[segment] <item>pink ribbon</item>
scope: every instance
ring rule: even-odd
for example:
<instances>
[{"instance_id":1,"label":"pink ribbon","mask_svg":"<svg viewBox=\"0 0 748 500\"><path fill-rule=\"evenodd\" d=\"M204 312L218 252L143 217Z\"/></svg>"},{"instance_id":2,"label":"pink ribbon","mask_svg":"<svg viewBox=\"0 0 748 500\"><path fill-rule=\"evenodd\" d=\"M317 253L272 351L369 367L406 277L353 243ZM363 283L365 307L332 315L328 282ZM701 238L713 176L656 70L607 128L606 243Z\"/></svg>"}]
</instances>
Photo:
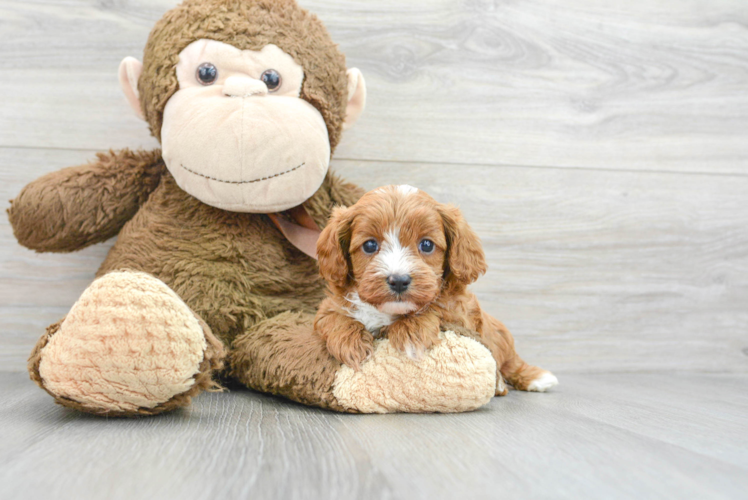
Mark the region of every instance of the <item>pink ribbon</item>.
<instances>
[{"instance_id":1,"label":"pink ribbon","mask_svg":"<svg viewBox=\"0 0 748 500\"><path fill-rule=\"evenodd\" d=\"M295 222L290 221L278 213L267 214L270 219L292 245L310 257L317 259L317 255L316 246L321 232L315 222L302 205L300 205L289 210L285 211Z\"/></svg>"}]
</instances>

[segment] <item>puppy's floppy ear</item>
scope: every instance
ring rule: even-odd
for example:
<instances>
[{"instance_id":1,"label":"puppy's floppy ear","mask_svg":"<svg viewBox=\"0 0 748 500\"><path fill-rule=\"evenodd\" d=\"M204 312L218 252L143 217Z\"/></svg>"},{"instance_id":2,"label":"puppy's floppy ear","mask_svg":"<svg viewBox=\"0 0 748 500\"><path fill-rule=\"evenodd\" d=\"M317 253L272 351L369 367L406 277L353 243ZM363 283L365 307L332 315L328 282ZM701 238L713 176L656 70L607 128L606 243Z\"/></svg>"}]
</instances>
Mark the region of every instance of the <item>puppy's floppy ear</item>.
<instances>
[{"instance_id":1,"label":"puppy's floppy ear","mask_svg":"<svg viewBox=\"0 0 748 500\"><path fill-rule=\"evenodd\" d=\"M334 209L327 225L322 232L317 243L317 250L320 273L323 278L336 287L343 288L349 283L350 263L349 249L351 237L352 209L340 207Z\"/></svg>"},{"instance_id":2,"label":"puppy's floppy ear","mask_svg":"<svg viewBox=\"0 0 748 500\"><path fill-rule=\"evenodd\" d=\"M438 209L443 222L447 244L445 279L449 282L467 285L474 282L487 271L487 266L484 253L479 238L467 223L459 209L452 205L440 205Z\"/></svg>"}]
</instances>

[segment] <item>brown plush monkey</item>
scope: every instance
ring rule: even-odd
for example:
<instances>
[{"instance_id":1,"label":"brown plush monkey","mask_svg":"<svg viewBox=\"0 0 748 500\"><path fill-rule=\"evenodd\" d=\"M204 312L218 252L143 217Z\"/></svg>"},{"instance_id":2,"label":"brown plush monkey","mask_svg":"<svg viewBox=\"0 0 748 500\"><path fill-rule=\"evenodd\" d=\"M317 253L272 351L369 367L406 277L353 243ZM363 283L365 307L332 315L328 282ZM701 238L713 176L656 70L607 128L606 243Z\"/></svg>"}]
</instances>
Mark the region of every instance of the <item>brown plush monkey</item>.
<instances>
[{"instance_id":1,"label":"brown plush monkey","mask_svg":"<svg viewBox=\"0 0 748 500\"><path fill-rule=\"evenodd\" d=\"M320 21L290 0L188 0L165 15L155 26L145 47L143 64L126 57L120 68L120 81L133 110L146 120L163 150L100 153L96 162L51 173L25 186L8 211L18 242L36 251L69 252L119 235L95 279L64 319L48 328L29 359L30 376L62 405L93 413L111 415L150 415L186 405L200 390L220 388L212 378L220 372L253 388L337 411L461 411L483 405L496 391L495 365L488 350L467 335L443 334L445 341L417 366L382 344L366 369L354 374L339 365L311 332L312 319L324 293L316 262L303 251L310 231L325 225L333 206L353 204L363 192L328 172L329 161L344 128L354 123L364 107L365 83L358 69L346 70L345 61Z\"/></svg>"}]
</instances>

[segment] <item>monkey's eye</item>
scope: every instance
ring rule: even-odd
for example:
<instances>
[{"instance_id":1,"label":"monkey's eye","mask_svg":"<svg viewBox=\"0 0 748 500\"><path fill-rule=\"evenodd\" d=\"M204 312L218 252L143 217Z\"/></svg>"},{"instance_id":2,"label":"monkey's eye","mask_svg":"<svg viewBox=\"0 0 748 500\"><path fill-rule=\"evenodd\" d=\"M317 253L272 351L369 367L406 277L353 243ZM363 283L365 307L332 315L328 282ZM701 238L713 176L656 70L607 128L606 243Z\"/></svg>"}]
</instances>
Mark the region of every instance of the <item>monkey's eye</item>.
<instances>
[{"instance_id":1,"label":"monkey's eye","mask_svg":"<svg viewBox=\"0 0 748 500\"><path fill-rule=\"evenodd\" d=\"M428 239L423 239L419 244L419 251L425 254L430 254L434 251L435 247L435 246L434 242Z\"/></svg>"},{"instance_id":2,"label":"monkey's eye","mask_svg":"<svg viewBox=\"0 0 748 500\"><path fill-rule=\"evenodd\" d=\"M378 242L376 240L372 239L371 240L367 240L362 246L363 252L370 255L375 253L379 248Z\"/></svg>"},{"instance_id":3,"label":"monkey's eye","mask_svg":"<svg viewBox=\"0 0 748 500\"><path fill-rule=\"evenodd\" d=\"M281 86L282 80L281 76L275 69L269 69L262 73L260 78L266 85L269 92L273 92L277 90Z\"/></svg>"},{"instance_id":4,"label":"monkey's eye","mask_svg":"<svg viewBox=\"0 0 748 500\"><path fill-rule=\"evenodd\" d=\"M211 85L216 81L218 73L217 68L212 64L207 62L202 64L197 68L196 73L196 77L199 82L203 85Z\"/></svg>"}]
</instances>

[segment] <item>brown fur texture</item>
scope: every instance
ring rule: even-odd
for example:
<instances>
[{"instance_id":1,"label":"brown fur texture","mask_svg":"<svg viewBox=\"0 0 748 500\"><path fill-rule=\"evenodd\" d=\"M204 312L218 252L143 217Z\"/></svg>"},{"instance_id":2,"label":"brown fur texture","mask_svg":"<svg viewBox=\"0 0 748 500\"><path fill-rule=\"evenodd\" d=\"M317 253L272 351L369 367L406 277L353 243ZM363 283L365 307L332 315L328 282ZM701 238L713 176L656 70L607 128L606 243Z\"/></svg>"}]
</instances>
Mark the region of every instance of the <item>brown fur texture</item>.
<instances>
[{"instance_id":1,"label":"brown fur texture","mask_svg":"<svg viewBox=\"0 0 748 500\"><path fill-rule=\"evenodd\" d=\"M117 240L98 271L97 276L124 269L145 273L165 283L200 320L209 348L190 389L153 408L142 408L138 411L104 412L109 416L149 415L185 406L198 391L218 388L212 378L228 360L227 373L252 388L285 396L296 401L341 411L354 411L336 401L333 385L341 367L312 330L312 318L324 296L324 283L319 276L317 263L288 242L265 214L231 212L208 206L180 189L164 164L160 151L119 151L100 154L93 163L51 173L27 185L13 202L7 213L19 243L37 251L68 252L117 236ZM305 69L301 95L321 112L328 130L332 150L337 145L345 116L347 95L345 60L317 18L298 7L293 0L188 0L165 15L153 29L144 53L144 68L138 84L141 105L154 137L160 139L164 107L177 88L175 65L180 51L192 42L204 38L227 42L240 49L258 50L270 42L280 47ZM353 205L363 191L328 172L320 188L303 205L319 227L324 227L334 207ZM55 395L45 385L39 369L49 339L59 331L59 323L51 326L36 346L29 360L30 377L64 405L94 414L102 411Z\"/></svg>"},{"instance_id":2,"label":"brown fur texture","mask_svg":"<svg viewBox=\"0 0 748 500\"><path fill-rule=\"evenodd\" d=\"M147 272L161 280L176 292L190 308L208 323L215 334L228 346L238 336L259 323L287 311L314 312L322 299L324 286L319 277L316 263L290 244L266 215L230 212L203 204L179 188L169 174L165 172L162 182L132 220L126 224L97 274L101 275L115 269L126 268ZM320 190L303 205L318 224L322 225L333 204L350 204L358 197L358 189L329 173Z\"/></svg>"},{"instance_id":3,"label":"brown fur texture","mask_svg":"<svg viewBox=\"0 0 748 500\"><path fill-rule=\"evenodd\" d=\"M316 262L291 245L277 229L266 215L229 212L203 204L180 189L155 154L125 151L104 156L102 161L53 173L29 184L13 204L8 214L21 244L40 251L71 251L99 241L94 230L83 231L76 229L105 224L111 227L122 224L117 241L98 271L97 277L118 269L130 269L147 273L161 280L177 293L225 346L235 351L233 374L245 382L259 381L258 390L277 389L280 394L299 401L334 408L330 393L335 362L328 360L327 364L289 365L284 349L288 348L292 358L310 342L312 317L324 295L324 282L320 279ZM251 366L258 374L240 374L251 367L245 362L258 354L251 350L269 339L248 340L256 330L259 337L267 332L267 321L289 311L305 312L310 316L305 331L289 341L262 354L273 367ZM154 158L155 164L141 167L142 172L160 171L162 178L150 195L132 196L126 199L133 204L127 209L136 213L128 222L112 216L109 220L99 214L119 214L122 210L117 190L134 191L128 183L139 183L143 177L120 177L114 173L120 170L117 158ZM323 226L334 206L354 204L363 191L328 172L322 187L303 205L318 225ZM205 365L209 372L201 374L190 391L153 410L144 410L139 414L150 415L190 403L190 397L211 385L210 373L218 364ZM41 350L55 330L52 326L36 347L30 359L32 378L39 384L38 365ZM295 375L300 382L317 377L321 381L308 386L294 386L283 377L293 369L308 369ZM99 203L95 210L80 213L71 209L76 203ZM62 231L63 237L53 238L50 230L44 231L50 225ZM61 404L86 410L74 402L58 399ZM295 318L285 329L300 327ZM238 336L245 336L244 341L231 346ZM112 179L126 181L123 186ZM60 210L60 202L69 210ZM140 193L149 188L147 182Z\"/></svg>"},{"instance_id":4,"label":"brown fur texture","mask_svg":"<svg viewBox=\"0 0 748 500\"><path fill-rule=\"evenodd\" d=\"M311 317L325 293L315 262L291 245L265 215L229 212L205 205L179 188L165 167L160 151L120 151L99 154L96 162L53 172L27 185L12 203L8 215L19 243L38 251L67 252L119 236L96 276L123 269L145 272L164 282L205 322L207 343L213 346L191 390L154 409L144 409L136 414L149 415L188 404L191 396L202 390L214 387L211 374L222 366L223 352L212 339L218 338L225 349L233 349L231 374L253 387L279 393L306 403L335 408L330 391L336 364L315 347L311 331ZM178 88L175 66L181 49L201 38L229 43L240 49L259 50L271 42L292 56L306 71L300 96L320 111L327 127L332 151L339 142L348 95L345 59L319 20L290 0L187 0L167 13L153 28L144 52L144 68L138 84L142 108L153 135L160 140L164 106ZM324 226L334 206L352 204L362 195L361 190L328 172L320 189L302 205L320 227ZM47 341L57 330L54 324L33 351L29 363L31 378L43 386L38 367ZM276 343L268 328L296 335ZM85 411L97 411L60 398L57 402ZM298 314L310 315L303 333ZM248 360L261 358L268 366L248 364Z\"/></svg>"},{"instance_id":5,"label":"brown fur texture","mask_svg":"<svg viewBox=\"0 0 748 500\"><path fill-rule=\"evenodd\" d=\"M419 314L405 315L384 329L385 334L395 348L404 352L411 346L417 352L419 356L426 350L430 349L439 341L440 323L440 319L437 314Z\"/></svg>"},{"instance_id":6,"label":"brown fur texture","mask_svg":"<svg viewBox=\"0 0 748 500\"><path fill-rule=\"evenodd\" d=\"M294 0L188 0L167 13L153 28L144 51L143 70L138 86L141 104L152 134L160 140L163 112L166 103L179 87L174 67L178 61L178 55L187 45L199 39L209 39L230 44L241 50L259 50L267 44L274 44L293 57L306 71L300 97L317 108L326 122L332 152L339 142L348 98L345 58L331 39L325 27L316 16L298 7Z\"/></svg>"},{"instance_id":7,"label":"brown fur texture","mask_svg":"<svg viewBox=\"0 0 748 500\"><path fill-rule=\"evenodd\" d=\"M363 324L348 316L339 312L346 304L328 297L322 302L314 320L314 330L320 340L326 347L331 356L340 362L357 370L363 362L374 353L374 336L367 330Z\"/></svg>"},{"instance_id":8,"label":"brown fur texture","mask_svg":"<svg viewBox=\"0 0 748 500\"><path fill-rule=\"evenodd\" d=\"M235 340L230 357L231 370L230 375L249 387L265 392L281 395L302 403L344 412L353 411L340 405L332 393L336 374L341 365L328 352L323 342L311 333L312 313L286 312L259 323Z\"/></svg>"},{"instance_id":9,"label":"brown fur texture","mask_svg":"<svg viewBox=\"0 0 748 500\"><path fill-rule=\"evenodd\" d=\"M25 187L11 203L8 213L16 238L22 245L39 252L71 252L108 239L118 234L126 222L132 218L151 193L157 187L166 168L161 159L160 151L132 151L125 149L117 152L97 153L97 160L85 165L67 168L47 174Z\"/></svg>"},{"instance_id":10,"label":"brown fur texture","mask_svg":"<svg viewBox=\"0 0 748 500\"><path fill-rule=\"evenodd\" d=\"M372 354L374 337L357 318L358 305L350 298L355 296L370 307L385 313L412 304L405 312L391 314L391 323L381 327L381 331L396 349L420 355L438 342L440 330L450 329L481 342L491 351L500 373L517 389L528 390L531 383L548 372L524 362L515 351L513 337L503 324L482 310L475 295L466 288L486 272L487 266L480 240L456 207L438 203L425 193L406 186L389 186L366 193L353 207L337 210L318 241L321 274L328 280L330 294L321 306L315 320L315 331L334 358L355 369ZM388 284L388 262L398 261L397 266L407 268L411 283L404 292L394 292ZM363 243L372 240L378 243L379 249L371 254L363 251ZM401 250L400 259L387 259L382 255L396 246ZM425 240L433 242L434 248L429 252L419 251L419 244ZM507 393L502 384L497 384L497 396Z\"/></svg>"}]
</instances>

